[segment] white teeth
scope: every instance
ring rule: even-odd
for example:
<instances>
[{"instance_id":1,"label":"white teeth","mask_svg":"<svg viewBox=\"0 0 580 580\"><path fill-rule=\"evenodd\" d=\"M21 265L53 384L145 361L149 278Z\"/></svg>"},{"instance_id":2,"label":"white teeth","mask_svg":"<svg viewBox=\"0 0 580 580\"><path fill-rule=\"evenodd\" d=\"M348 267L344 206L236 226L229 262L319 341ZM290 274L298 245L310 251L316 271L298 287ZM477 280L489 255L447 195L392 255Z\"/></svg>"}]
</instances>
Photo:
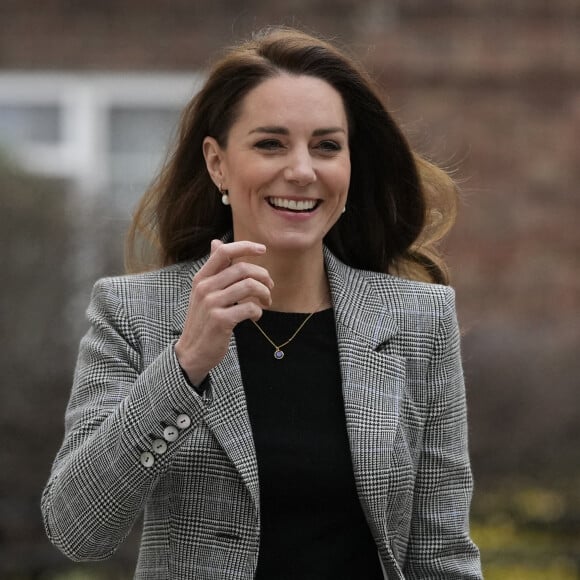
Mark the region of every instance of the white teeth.
<instances>
[{"instance_id":1,"label":"white teeth","mask_svg":"<svg viewBox=\"0 0 580 580\"><path fill-rule=\"evenodd\" d=\"M304 211L311 210L315 208L317 203L316 200L304 200L300 201L290 200L283 198L279 198L269 197L269 203L274 206L295 211Z\"/></svg>"}]
</instances>

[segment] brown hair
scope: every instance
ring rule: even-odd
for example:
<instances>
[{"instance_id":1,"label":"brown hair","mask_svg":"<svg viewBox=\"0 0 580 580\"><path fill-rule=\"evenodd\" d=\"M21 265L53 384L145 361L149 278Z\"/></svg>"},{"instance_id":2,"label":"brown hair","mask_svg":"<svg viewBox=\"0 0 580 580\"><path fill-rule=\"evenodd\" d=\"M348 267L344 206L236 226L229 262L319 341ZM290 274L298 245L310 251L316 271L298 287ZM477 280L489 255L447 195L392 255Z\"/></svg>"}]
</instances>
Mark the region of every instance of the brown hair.
<instances>
[{"instance_id":1,"label":"brown hair","mask_svg":"<svg viewBox=\"0 0 580 580\"><path fill-rule=\"evenodd\" d=\"M211 69L205 85L184 109L175 146L160 173L138 205L127 239L127 267L131 272L202 257L208 253L211 239L222 237L232 229L231 209L220 203L220 198L206 168L202 147L203 138L212 136L224 147L243 98L260 83L282 72L316 77L326 81L342 95L348 119L352 171L346 211L326 236L325 243L334 254L345 263L356 268L392 273L415 279L448 283L447 270L437 250L437 243L455 221L456 186L446 173L412 152L403 134L387 111L373 83L365 71L343 52L331 44L305 33L289 28L274 28L263 31L247 41L229 50ZM142 258L152 251L154 256L147 261Z\"/></svg>"}]
</instances>

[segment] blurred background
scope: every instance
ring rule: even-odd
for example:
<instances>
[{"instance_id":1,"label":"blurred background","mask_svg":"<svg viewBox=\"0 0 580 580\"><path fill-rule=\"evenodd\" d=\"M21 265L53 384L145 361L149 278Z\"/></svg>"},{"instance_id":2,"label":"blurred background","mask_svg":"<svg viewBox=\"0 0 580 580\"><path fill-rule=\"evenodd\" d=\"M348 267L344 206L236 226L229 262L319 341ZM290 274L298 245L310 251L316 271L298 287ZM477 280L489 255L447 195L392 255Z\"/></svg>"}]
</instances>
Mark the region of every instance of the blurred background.
<instances>
[{"instance_id":1,"label":"blurred background","mask_svg":"<svg viewBox=\"0 0 580 580\"><path fill-rule=\"evenodd\" d=\"M458 299L469 402L471 447L476 484L472 518L473 536L481 547L487 579L580 579L580 85L580 2L573 0L297 0L275 3L264 0L44 0L0 0L0 357L2 400L0 407L0 577L12 580L130 578L135 564L136 533L111 561L94 566L68 563L44 538L38 501L63 433L63 420L78 343L86 328L84 311L95 278L122 272L123 237L134 205L161 162L182 106L195 93L210 55L265 24L289 24L317 31L347 46L368 66L383 88L389 108L418 150L452 171L463 188L459 220L446 246Z\"/></svg>"}]
</instances>

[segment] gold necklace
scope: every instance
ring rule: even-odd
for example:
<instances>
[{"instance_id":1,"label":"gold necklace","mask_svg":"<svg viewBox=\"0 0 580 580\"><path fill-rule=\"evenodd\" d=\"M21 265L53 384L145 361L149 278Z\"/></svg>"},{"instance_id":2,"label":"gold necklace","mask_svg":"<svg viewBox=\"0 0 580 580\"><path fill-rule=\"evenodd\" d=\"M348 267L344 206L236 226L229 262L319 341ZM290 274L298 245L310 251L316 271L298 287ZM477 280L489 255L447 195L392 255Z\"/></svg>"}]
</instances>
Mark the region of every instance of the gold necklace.
<instances>
[{"instance_id":1,"label":"gold necklace","mask_svg":"<svg viewBox=\"0 0 580 580\"><path fill-rule=\"evenodd\" d=\"M282 349L282 348L287 345L295 338L305 325L310 319L317 311L320 306L316 310L309 314L299 326L289 339L282 343L278 345L272 340L260 326L256 321L252 320L253 323L270 344L275 348L273 355L276 360L280 360L286 355Z\"/></svg>"}]
</instances>

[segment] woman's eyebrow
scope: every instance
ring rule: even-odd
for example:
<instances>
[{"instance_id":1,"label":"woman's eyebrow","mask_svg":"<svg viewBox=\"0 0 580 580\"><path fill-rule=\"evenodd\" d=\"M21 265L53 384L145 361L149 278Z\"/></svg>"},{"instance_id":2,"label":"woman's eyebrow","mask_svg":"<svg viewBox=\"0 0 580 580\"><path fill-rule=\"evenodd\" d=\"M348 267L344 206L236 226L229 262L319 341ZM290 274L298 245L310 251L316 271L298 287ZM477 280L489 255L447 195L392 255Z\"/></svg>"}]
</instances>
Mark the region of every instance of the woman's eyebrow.
<instances>
[{"instance_id":1,"label":"woman's eyebrow","mask_svg":"<svg viewBox=\"0 0 580 580\"><path fill-rule=\"evenodd\" d=\"M259 133L263 133L285 135L289 135L290 133L288 129L284 127L280 126L263 126L252 129L248 134ZM328 128L320 128L315 130L312 134L314 136L322 136L334 133L340 132L345 133L345 129L341 127L330 127Z\"/></svg>"},{"instance_id":2,"label":"woman's eyebrow","mask_svg":"<svg viewBox=\"0 0 580 580\"><path fill-rule=\"evenodd\" d=\"M287 128L280 126L263 126L252 129L248 134L259 133L279 134L282 135L289 135L289 131Z\"/></svg>"},{"instance_id":3,"label":"woman's eyebrow","mask_svg":"<svg viewBox=\"0 0 580 580\"><path fill-rule=\"evenodd\" d=\"M318 129L313 132L313 136L322 136L334 133L340 132L344 133L346 132L344 128L340 127L330 127L328 128L324 128Z\"/></svg>"}]
</instances>

